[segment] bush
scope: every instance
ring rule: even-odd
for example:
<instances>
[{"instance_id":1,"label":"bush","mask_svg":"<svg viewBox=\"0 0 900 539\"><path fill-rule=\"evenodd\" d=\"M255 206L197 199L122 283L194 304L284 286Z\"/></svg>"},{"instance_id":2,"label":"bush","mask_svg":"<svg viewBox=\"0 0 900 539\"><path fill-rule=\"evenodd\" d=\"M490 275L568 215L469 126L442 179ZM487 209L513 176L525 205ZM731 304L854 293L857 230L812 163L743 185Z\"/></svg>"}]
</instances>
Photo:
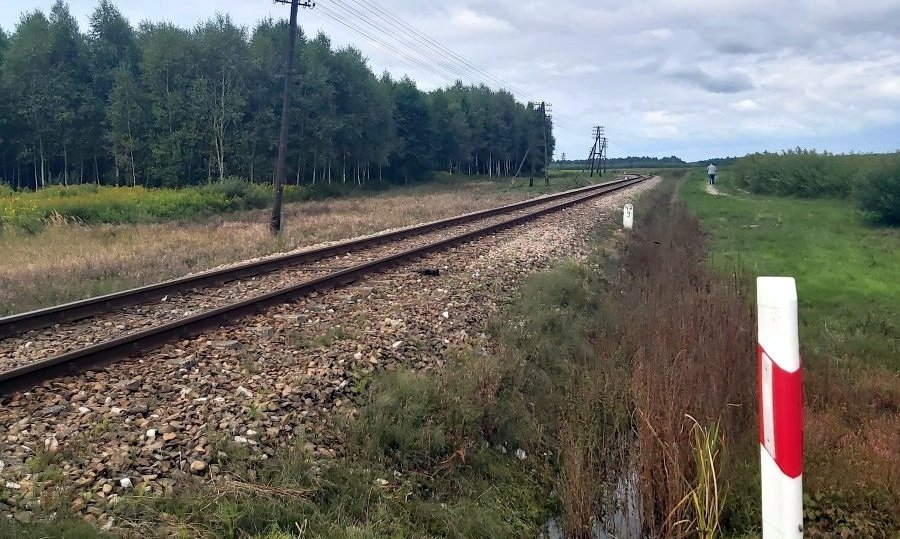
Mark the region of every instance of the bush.
<instances>
[{"instance_id":1,"label":"bush","mask_svg":"<svg viewBox=\"0 0 900 539\"><path fill-rule=\"evenodd\" d=\"M900 225L900 154L894 154L881 160L877 164L864 174L856 190L856 197L863 209L874 216L876 220L884 224L894 226Z\"/></svg>"},{"instance_id":2,"label":"bush","mask_svg":"<svg viewBox=\"0 0 900 539\"><path fill-rule=\"evenodd\" d=\"M874 157L865 155L836 155L797 148L780 154L766 153L749 155L739 160L733 167L736 185L755 193L808 198L838 198L850 195L854 178L873 161Z\"/></svg>"},{"instance_id":3,"label":"bush","mask_svg":"<svg viewBox=\"0 0 900 539\"><path fill-rule=\"evenodd\" d=\"M271 204L273 197L273 191L271 186L252 183L236 177L230 177L222 181L199 188L205 192L223 196L229 202L232 210L243 210L263 208Z\"/></svg>"}]
</instances>

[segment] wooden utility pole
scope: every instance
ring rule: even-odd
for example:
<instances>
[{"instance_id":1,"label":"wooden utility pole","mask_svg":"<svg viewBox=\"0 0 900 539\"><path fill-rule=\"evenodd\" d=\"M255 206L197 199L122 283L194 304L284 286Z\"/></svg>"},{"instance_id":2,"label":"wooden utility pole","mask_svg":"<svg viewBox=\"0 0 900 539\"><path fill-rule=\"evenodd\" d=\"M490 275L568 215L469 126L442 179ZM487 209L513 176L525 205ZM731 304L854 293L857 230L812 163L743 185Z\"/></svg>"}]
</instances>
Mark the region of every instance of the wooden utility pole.
<instances>
[{"instance_id":1,"label":"wooden utility pole","mask_svg":"<svg viewBox=\"0 0 900 539\"><path fill-rule=\"evenodd\" d=\"M601 176L607 171L608 167L608 138L604 136L600 141L600 156L602 168L601 172Z\"/></svg>"},{"instance_id":2,"label":"wooden utility pole","mask_svg":"<svg viewBox=\"0 0 900 539\"><path fill-rule=\"evenodd\" d=\"M549 163L550 159L547 132L547 122L548 118L547 113L547 106L546 102L541 102L540 109L542 120L542 134L544 157L544 173L545 185L549 187Z\"/></svg>"},{"instance_id":3,"label":"wooden utility pole","mask_svg":"<svg viewBox=\"0 0 900 539\"><path fill-rule=\"evenodd\" d=\"M297 19L300 6L311 8L316 4L309 0L275 0L275 2L285 4L290 3L291 7L290 18L290 33L286 60L284 88L283 93L281 122L274 188L275 193L272 216L270 224L270 230L273 235L279 235L282 229L282 202L286 171L287 136L290 105L290 99L294 60L298 30Z\"/></svg>"}]
</instances>

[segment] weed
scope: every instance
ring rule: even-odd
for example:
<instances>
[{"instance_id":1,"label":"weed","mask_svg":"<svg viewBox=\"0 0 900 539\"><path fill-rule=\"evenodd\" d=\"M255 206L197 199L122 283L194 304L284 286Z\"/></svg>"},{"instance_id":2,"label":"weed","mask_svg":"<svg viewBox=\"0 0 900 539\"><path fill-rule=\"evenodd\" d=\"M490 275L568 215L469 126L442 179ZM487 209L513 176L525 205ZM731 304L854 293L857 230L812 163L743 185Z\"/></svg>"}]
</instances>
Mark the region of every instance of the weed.
<instances>
[{"instance_id":1,"label":"weed","mask_svg":"<svg viewBox=\"0 0 900 539\"><path fill-rule=\"evenodd\" d=\"M797 148L779 154L771 153L753 154L738 160L732 167L735 185L754 193L807 198L825 198L844 199L853 195L863 210L873 216L876 221L889 225L900 225L900 153L888 154L868 154L836 155Z\"/></svg>"},{"instance_id":2,"label":"weed","mask_svg":"<svg viewBox=\"0 0 900 539\"><path fill-rule=\"evenodd\" d=\"M354 338L354 334L341 326L333 326L327 329L325 333L316 338L312 343L312 347L327 347L332 345L336 341Z\"/></svg>"},{"instance_id":3,"label":"weed","mask_svg":"<svg viewBox=\"0 0 900 539\"><path fill-rule=\"evenodd\" d=\"M690 518L675 522L674 528L683 527L687 529L687 533L703 539L712 539L720 536L720 524L722 509L725 499L725 492L720 489L717 469L719 462L721 442L718 423L704 427L693 418L688 416L693 424L691 429L695 471L694 484L685 479L689 491L669 515L669 520L684 508L690 509Z\"/></svg>"},{"instance_id":4,"label":"weed","mask_svg":"<svg viewBox=\"0 0 900 539\"><path fill-rule=\"evenodd\" d=\"M251 421L260 421L263 417L263 412L259 404L253 403L245 404L244 409L244 414L247 419Z\"/></svg>"},{"instance_id":5,"label":"weed","mask_svg":"<svg viewBox=\"0 0 900 539\"><path fill-rule=\"evenodd\" d=\"M0 538L21 539L112 539L111 536L80 520L61 518L52 522L41 522L30 524L15 524L9 519L4 516L0 521Z\"/></svg>"},{"instance_id":6,"label":"weed","mask_svg":"<svg viewBox=\"0 0 900 539\"><path fill-rule=\"evenodd\" d=\"M747 295L747 283L738 275L721 275L706 267L702 236L698 224L673 197L672 185L653 193L654 199L642 203L652 209L639 212L633 240L627 245L622 261L627 274L613 286L620 290L615 299L622 328L622 344L632 361L631 385L636 416L638 478L642 495L643 523L654 537L677 534L678 511L702 470L698 470L688 415L705 424L717 424L729 445L722 447L723 464L719 480L729 482L736 464L751 456L754 409L754 359L753 318Z\"/></svg>"}]
</instances>

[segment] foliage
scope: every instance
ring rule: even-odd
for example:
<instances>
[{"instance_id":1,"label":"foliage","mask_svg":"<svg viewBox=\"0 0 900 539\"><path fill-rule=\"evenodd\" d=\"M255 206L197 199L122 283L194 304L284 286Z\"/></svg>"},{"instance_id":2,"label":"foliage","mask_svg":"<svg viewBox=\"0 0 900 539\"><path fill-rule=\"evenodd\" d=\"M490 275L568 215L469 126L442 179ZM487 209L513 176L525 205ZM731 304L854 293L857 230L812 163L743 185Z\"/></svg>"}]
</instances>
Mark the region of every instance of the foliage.
<instances>
[{"instance_id":1,"label":"foliage","mask_svg":"<svg viewBox=\"0 0 900 539\"><path fill-rule=\"evenodd\" d=\"M680 509L682 505L689 506L692 512L691 517L675 524L685 526L690 533L701 539L713 539L720 536L721 515L726 493L720 489L718 474L721 440L719 432L719 425L714 423L704 427L691 417L693 424L690 431L693 435L692 448L694 457L695 477L694 483L687 482L690 490L675 509Z\"/></svg>"},{"instance_id":2,"label":"foliage","mask_svg":"<svg viewBox=\"0 0 900 539\"><path fill-rule=\"evenodd\" d=\"M615 169L635 169L648 168L652 169L663 168L676 168L689 166L690 165L675 155L661 158L656 157L642 156L632 156L620 158L609 158L606 163L609 167ZM574 169L581 170L587 165L589 168L590 160L574 160L558 161L553 165L557 168L572 170Z\"/></svg>"},{"instance_id":3,"label":"foliage","mask_svg":"<svg viewBox=\"0 0 900 539\"><path fill-rule=\"evenodd\" d=\"M732 167L735 185L754 193L807 198L834 198L841 199L854 196L863 210L869 213L879 222L889 225L900 225L900 154L861 154L837 155L798 148L778 154L772 153L753 154L741 159Z\"/></svg>"},{"instance_id":4,"label":"foliage","mask_svg":"<svg viewBox=\"0 0 900 539\"><path fill-rule=\"evenodd\" d=\"M198 187L191 187L178 190L137 187L113 187L88 184L76 186L53 186L33 192L0 191L0 228L13 227L33 232L37 231L49 220L72 220L87 224L112 223L142 223L201 218L222 212L262 208L270 204L273 196L272 187L251 183L235 178ZM328 196L339 196L347 191L337 186L303 187L288 186L285 192L285 201L309 200Z\"/></svg>"},{"instance_id":5,"label":"foliage","mask_svg":"<svg viewBox=\"0 0 900 539\"><path fill-rule=\"evenodd\" d=\"M860 171L860 165L867 160L867 156L842 156L797 148L780 154L770 153L753 154L740 159L732 168L736 185L756 193L813 198L842 197L850 193L854 175Z\"/></svg>"},{"instance_id":6,"label":"foliage","mask_svg":"<svg viewBox=\"0 0 900 539\"><path fill-rule=\"evenodd\" d=\"M228 16L218 15L188 30L170 24L145 22L135 30L110 0L102 0L89 18L89 30L82 34L63 0L56 0L48 16L39 10L25 13L10 36L0 35L0 133L0 181L20 189L89 182L100 184L180 187L197 185L237 175L255 182L271 182L276 152L288 26L285 20L264 19L251 29L236 25ZM359 49L334 49L326 35L310 37L300 33L296 55L296 72L289 114L287 176L291 184L372 184L387 181L404 182L428 178L434 170L510 176L544 126L532 105L517 103L510 93L461 84L428 93L420 91L410 79L376 78ZM544 162L531 152L530 163L540 171Z\"/></svg>"},{"instance_id":7,"label":"foliage","mask_svg":"<svg viewBox=\"0 0 900 539\"><path fill-rule=\"evenodd\" d=\"M896 226L900 224L900 152L882 159L863 175L862 179L857 186L856 196L860 203L863 210L873 215L876 220L884 224Z\"/></svg>"}]
</instances>

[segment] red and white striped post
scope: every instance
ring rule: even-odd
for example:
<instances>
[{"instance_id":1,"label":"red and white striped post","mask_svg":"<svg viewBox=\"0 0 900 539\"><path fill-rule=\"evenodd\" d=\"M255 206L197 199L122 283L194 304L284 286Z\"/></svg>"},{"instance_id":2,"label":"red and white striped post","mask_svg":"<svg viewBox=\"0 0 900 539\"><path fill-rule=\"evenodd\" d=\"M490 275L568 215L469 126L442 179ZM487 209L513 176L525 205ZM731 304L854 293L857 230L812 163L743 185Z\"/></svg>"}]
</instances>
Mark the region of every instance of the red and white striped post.
<instances>
[{"instance_id":1,"label":"red and white striped post","mask_svg":"<svg viewBox=\"0 0 900 539\"><path fill-rule=\"evenodd\" d=\"M799 346L797 297L795 279L786 277L760 277L757 281L758 319L758 378L759 398L763 539L801 538L803 534L802 481L803 455L803 412L802 373Z\"/></svg>"}]
</instances>

